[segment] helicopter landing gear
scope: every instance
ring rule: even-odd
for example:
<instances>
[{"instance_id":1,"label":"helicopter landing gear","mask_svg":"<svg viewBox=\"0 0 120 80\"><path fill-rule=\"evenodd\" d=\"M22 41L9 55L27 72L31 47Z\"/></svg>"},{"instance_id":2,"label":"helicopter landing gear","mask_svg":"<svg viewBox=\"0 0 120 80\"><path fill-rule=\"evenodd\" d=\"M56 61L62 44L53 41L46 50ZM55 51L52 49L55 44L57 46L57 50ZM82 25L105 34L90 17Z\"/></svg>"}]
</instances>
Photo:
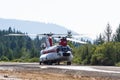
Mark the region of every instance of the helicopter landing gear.
<instances>
[{"instance_id":1,"label":"helicopter landing gear","mask_svg":"<svg viewBox=\"0 0 120 80\"><path fill-rule=\"evenodd\" d=\"M59 61L54 64L56 65L60 65L60 62Z\"/></svg>"},{"instance_id":2,"label":"helicopter landing gear","mask_svg":"<svg viewBox=\"0 0 120 80\"><path fill-rule=\"evenodd\" d=\"M60 64L59 60L57 64L60 65Z\"/></svg>"},{"instance_id":3,"label":"helicopter landing gear","mask_svg":"<svg viewBox=\"0 0 120 80\"><path fill-rule=\"evenodd\" d=\"M71 65L71 62L67 62L67 65Z\"/></svg>"},{"instance_id":4,"label":"helicopter landing gear","mask_svg":"<svg viewBox=\"0 0 120 80\"><path fill-rule=\"evenodd\" d=\"M40 66L42 62L40 60L39 64Z\"/></svg>"}]
</instances>

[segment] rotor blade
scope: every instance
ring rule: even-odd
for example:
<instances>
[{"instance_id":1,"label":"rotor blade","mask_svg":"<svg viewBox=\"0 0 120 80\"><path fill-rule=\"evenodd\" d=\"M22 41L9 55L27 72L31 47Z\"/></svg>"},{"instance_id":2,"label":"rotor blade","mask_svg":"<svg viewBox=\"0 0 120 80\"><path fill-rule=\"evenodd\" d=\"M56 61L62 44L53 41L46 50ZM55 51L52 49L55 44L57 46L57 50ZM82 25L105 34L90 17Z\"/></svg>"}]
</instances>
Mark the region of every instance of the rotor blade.
<instances>
[{"instance_id":1,"label":"rotor blade","mask_svg":"<svg viewBox=\"0 0 120 80\"><path fill-rule=\"evenodd\" d=\"M36 36L38 34L6 34L8 35L4 35L7 36Z\"/></svg>"},{"instance_id":2,"label":"rotor blade","mask_svg":"<svg viewBox=\"0 0 120 80\"><path fill-rule=\"evenodd\" d=\"M26 34L6 34L8 35L4 35L7 36L26 36Z\"/></svg>"},{"instance_id":3,"label":"rotor blade","mask_svg":"<svg viewBox=\"0 0 120 80\"><path fill-rule=\"evenodd\" d=\"M87 43L82 41L69 38L67 38L67 40L79 43L83 44L87 44Z\"/></svg>"}]
</instances>

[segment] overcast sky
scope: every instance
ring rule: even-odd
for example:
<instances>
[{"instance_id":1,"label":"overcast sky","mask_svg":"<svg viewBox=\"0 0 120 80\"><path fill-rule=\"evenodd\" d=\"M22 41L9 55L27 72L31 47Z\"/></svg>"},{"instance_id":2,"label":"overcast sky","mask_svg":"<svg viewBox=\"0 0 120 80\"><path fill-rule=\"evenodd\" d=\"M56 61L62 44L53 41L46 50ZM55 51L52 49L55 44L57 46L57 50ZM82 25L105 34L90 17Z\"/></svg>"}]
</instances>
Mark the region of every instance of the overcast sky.
<instances>
[{"instance_id":1,"label":"overcast sky","mask_svg":"<svg viewBox=\"0 0 120 80\"><path fill-rule=\"evenodd\" d=\"M64 26L81 34L90 34L94 39L99 33L103 33L105 29L107 24L110 23L111 27L113 31L114 32L120 23L120 0L0 0L0 18L13 19L28 20L32 21L36 21L48 23L52 23Z\"/></svg>"}]
</instances>

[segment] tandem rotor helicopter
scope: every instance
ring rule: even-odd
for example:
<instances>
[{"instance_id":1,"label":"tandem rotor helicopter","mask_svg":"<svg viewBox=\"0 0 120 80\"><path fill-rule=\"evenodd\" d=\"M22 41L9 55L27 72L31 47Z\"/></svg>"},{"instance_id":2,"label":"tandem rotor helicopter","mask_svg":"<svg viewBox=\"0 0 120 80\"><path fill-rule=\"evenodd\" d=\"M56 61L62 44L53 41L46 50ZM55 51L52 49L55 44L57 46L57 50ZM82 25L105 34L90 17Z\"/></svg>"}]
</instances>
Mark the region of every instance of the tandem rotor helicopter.
<instances>
[{"instance_id":1,"label":"tandem rotor helicopter","mask_svg":"<svg viewBox=\"0 0 120 80\"><path fill-rule=\"evenodd\" d=\"M40 34L36 34L36 36L43 36L44 40L44 43L41 45L42 49L40 52L39 64L41 65L42 64L52 65L54 63L59 65L60 63L61 62L66 61L67 63L67 65L71 65L71 64L73 57L72 50L68 44L66 43L69 41L70 41L82 44L86 44L87 43L79 40L73 39L72 40L72 36L71 31L68 31L68 34L58 34L48 33ZM34 34L9 34L6 36L25 36L32 35ZM58 38L60 39L58 44L57 45L53 45L52 37L53 38Z\"/></svg>"}]
</instances>

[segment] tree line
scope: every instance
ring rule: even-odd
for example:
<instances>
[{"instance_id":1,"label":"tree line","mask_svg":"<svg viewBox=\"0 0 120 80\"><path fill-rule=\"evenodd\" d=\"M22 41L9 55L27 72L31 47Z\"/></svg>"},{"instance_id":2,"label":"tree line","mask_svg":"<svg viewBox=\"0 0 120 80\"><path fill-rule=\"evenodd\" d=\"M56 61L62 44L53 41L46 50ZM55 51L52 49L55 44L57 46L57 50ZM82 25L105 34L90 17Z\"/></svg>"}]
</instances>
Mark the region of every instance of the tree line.
<instances>
[{"instance_id":1,"label":"tree line","mask_svg":"<svg viewBox=\"0 0 120 80\"><path fill-rule=\"evenodd\" d=\"M17 34L24 34L20 31L16 31L16 30L11 28L10 26L8 30L0 30L0 61L25 61L25 60L27 61L33 59L33 61L36 60L34 61L38 61L39 55L40 46L41 42L39 38L37 36L34 40L32 39L28 36L18 36L20 37L16 36L4 36L10 33Z\"/></svg>"},{"instance_id":2,"label":"tree line","mask_svg":"<svg viewBox=\"0 0 120 80\"><path fill-rule=\"evenodd\" d=\"M90 42L88 44L82 45L75 47L70 41L69 44L72 47L73 51L74 58L73 59L73 63L77 64L86 65L120 65L120 24L117 29L115 33L112 33L112 30L110 24L107 24L106 28L103 34L100 33L92 45ZM0 61L13 61L26 62L24 61L30 62L34 62L32 61L38 62L39 60L40 53L42 41L39 37L37 37L34 39L33 39L28 36L5 36L5 35L10 33L19 34L25 34L20 31L18 31L9 27L9 29L7 30L0 30Z\"/></svg>"},{"instance_id":3,"label":"tree line","mask_svg":"<svg viewBox=\"0 0 120 80\"><path fill-rule=\"evenodd\" d=\"M110 24L107 24L106 28L104 32L104 34L100 34L96 39L94 42L94 44L89 44L83 45L79 47L75 48L73 47L74 58L73 61L74 63L86 65L111 65L109 66L114 65L120 65L120 24L119 26L116 30L116 32L112 34L112 30Z\"/></svg>"}]
</instances>

